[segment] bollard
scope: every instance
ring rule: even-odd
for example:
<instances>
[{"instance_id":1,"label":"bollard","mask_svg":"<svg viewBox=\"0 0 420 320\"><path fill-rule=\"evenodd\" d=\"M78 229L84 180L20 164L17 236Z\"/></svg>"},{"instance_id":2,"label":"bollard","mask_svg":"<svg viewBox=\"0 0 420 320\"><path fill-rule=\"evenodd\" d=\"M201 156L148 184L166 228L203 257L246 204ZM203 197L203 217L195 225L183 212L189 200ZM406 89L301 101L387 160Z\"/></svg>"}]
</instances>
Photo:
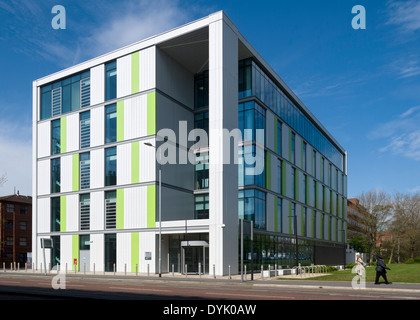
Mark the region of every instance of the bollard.
<instances>
[{"instance_id":1,"label":"bollard","mask_svg":"<svg viewBox=\"0 0 420 320\"><path fill-rule=\"evenodd\" d=\"M172 264L172 275L174 278L174 264Z\"/></svg>"},{"instance_id":2,"label":"bollard","mask_svg":"<svg viewBox=\"0 0 420 320\"><path fill-rule=\"evenodd\" d=\"M96 267L94 262L93 264L93 272L94 276L96 272Z\"/></svg>"},{"instance_id":3,"label":"bollard","mask_svg":"<svg viewBox=\"0 0 420 320\"><path fill-rule=\"evenodd\" d=\"M264 278L263 273L263 265L261 265L261 279L263 279Z\"/></svg>"},{"instance_id":4,"label":"bollard","mask_svg":"<svg viewBox=\"0 0 420 320\"><path fill-rule=\"evenodd\" d=\"M268 277L271 278L271 266L269 263L268 268Z\"/></svg>"},{"instance_id":5,"label":"bollard","mask_svg":"<svg viewBox=\"0 0 420 320\"><path fill-rule=\"evenodd\" d=\"M17 270L19 273L20 269L20 262L18 262Z\"/></svg>"},{"instance_id":6,"label":"bollard","mask_svg":"<svg viewBox=\"0 0 420 320\"><path fill-rule=\"evenodd\" d=\"M3 271L6 272L5 266L5 262L3 262Z\"/></svg>"},{"instance_id":7,"label":"bollard","mask_svg":"<svg viewBox=\"0 0 420 320\"><path fill-rule=\"evenodd\" d=\"M27 272L27 263L25 261L25 272Z\"/></svg>"},{"instance_id":8,"label":"bollard","mask_svg":"<svg viewBox=\"0 0 420 320\"><path fill-rule=\"evenodd\" d=\"M214 278L216 278L215 269L215 264L213 264L213 272Z\"/></svg>"},{"instance_id":9,"label":"bollard","mask_svg":"<svg viewBox=\"0 0 420 320\"><path fill-rule=\"evenodd\" d=\"M187 264L185 264L185 276L187 277L188 272L187 269Z\"/></svg>"},{"instance_id":10,"label":"bollard","mask_svg":"<svg viewBox=\"0 0 420 320\"><path fill-rule=\"evenodd\" d=\"M138 274L138 264L136 264L136 277Z\"/></svg>"},{"instance_id":11,"label":"bollard","mask_svg":"<svg viewBox=\"0 0 420 320\"><path fill-rule=\"evenodd\" d=\"M124 264L124 274L126 277L126 264Z\"/></svg>"},{"instance_id":12,"label":"bollard","mask_svg":"<svg viewBox=\"0 0 420 320\"><path fill-rule=\"evenodd\" d=\"M116 265L114 262L113 267L113 272L115 276L116 270Z\"/></svg>"},{"instance_id":13,"label":"bollard","mask_svg":"<svg viewBox=\"0 0 420 320\"><path fill-rule=\"evenodd\" d=\"M244 279L247 280L247 268L245 264L244 269Z\"/></svg>"},{"instance_id":14,"label":"bollard","mask_svg":"<svg viewBox=\"0 0 420 320\"><path fill-rule=\"evenodd\" d=\"M199 262L198 271L200 279L201 277L201 262Z\"/></svg>"},{"instance_id":15,"label":"bollard","mask_svg":"<svg viewBox=\"0 0 420 320\"><path fill-rule=\"evenodd\" d=\"M147 275L149 278L150 273L149 264L147 264Z\"/></svg>"},{"instance_id":16,"label":"bollard","mask_svg":"<svg viewBox=\"0 0 420 320\"><path fill-rule=\"evenodd\" d=\"M231 279L231 267L229 264L228 269L229 275L229 279Z\"/></svg>"},{"instance_id":17,"label":"bollard","mask_svg":"<svg viewBox=\"0 0 420 320\"><path fill-rule=\"evenodd\" d=\"M277 277L277 264L275 264L275 277Z\"/></svg>"}]
</instances>

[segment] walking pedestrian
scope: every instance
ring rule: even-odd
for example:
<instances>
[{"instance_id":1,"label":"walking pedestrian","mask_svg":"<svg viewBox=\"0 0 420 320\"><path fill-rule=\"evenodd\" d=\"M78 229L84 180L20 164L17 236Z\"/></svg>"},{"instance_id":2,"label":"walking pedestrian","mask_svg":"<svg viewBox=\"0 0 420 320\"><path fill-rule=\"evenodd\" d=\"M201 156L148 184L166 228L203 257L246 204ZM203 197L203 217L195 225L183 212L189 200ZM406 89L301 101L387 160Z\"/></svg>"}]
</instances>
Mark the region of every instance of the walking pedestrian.
<instances>
[{"instance_id":1,"label":"walking pedestrian","mask_svg":"<svg viewBox=\"0 0 420 320\"><path fill-rule=\"evenodd\" d=\"M358 277L359 282L360 280L360 279L364 277L365 269L365 264L361 257L359 253L356 253L356 273Z\"/></svg>"},{"instance_id":2,"label":"walking pedestrian","mask_svg":"<svg viewBox=\"0 0 420 320\"><path fill-rule=\"evenodd\" d=\"M391 284L391 282L388 282L386 274L386 270L392 270L388 267L387 267L383 260L383 257L381 256L377 256L376 271L376 273L375 284L379 284L379 278L382 276L385 281L385 284Z\"/></svg>"}]
</instances>

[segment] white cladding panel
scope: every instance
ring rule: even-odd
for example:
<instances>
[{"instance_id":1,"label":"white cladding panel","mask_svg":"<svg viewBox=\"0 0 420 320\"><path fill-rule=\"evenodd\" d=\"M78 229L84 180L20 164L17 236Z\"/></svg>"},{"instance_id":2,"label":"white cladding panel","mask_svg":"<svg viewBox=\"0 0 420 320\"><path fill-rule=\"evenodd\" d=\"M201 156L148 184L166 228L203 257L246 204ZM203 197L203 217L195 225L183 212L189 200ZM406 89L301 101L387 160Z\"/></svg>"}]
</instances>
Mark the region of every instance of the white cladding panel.
<instances>
[{"instance_id":1,"label":"white cladding panel","mask_svg":"<svg viewBox=\"0 0 420 320\"><path fill-rule=\"evenodd\" d=\"M90 184L92 189L96 188L100 188L104 187L104 164L105 160L104 155L104 149L100 149L96 150L92 150L90 154L91 160L90 159L91 167L91 179Z\"/></svg>"},{"instance_id":2,"label":"white cladding panel","mask_svg":"<svg viewBox=\"0 0 420 320\"><path fill-rule=\"evenodd\" d=\"M99 107L91 109L91 147L93 147L100 146L104 144L105 126L105 118L104 114L105 110L104 106Z\"/></svg>"},{"instance_id":3,"label":"white cladding panel","mask_svg":"<svg viewBox=\"0 0 420 320\"><path fill-rule=\"evenodd\" d=\"M117 98L120 98L131 94L131 55L127 55L117 59Z\"/></svg>"},{"instance_id":4,"label":"white cladding panel","mask_svg":"<svg viewBox=\"0 0 420 320\"><path fill-rule=\"evenodd\" d=\"M79 149L80 132L79 125L79 113L78 113L67 116L67 130L66 134L67 142L67 150L65 151L70 152L75 151Z\"/></svg>"},{"instance_id":5,"label":"white cladding panel","mask_svg":"<svg viewBox=\"0 0 420 320\"><path fill-rule=\"evenodd\" d=\"M124 191L124 229L147 228L147 186L142 187L126 188Z\"/></svg>"},{"instance_id":6,"label":"white cladding panel","mask_svg":"<svg viewBox=\"0 0 420 320\"><path fill-rule=\"evenodd\" d=\"M130 273L131 265L131 233L117 233L117 237L116 242L117 242L116 255L116 261L117 259L116 267L116 271L119 272L124 272L125 270Z\"/></svg>"},{"instance_id":7,"label":"white cladding panel","mask_svg":"<svg viewBox=\"0 0 420 320\"><path fill-rule=\"evenodd\" d=\"M117 185L123 185L130 184L131 182L131 145L129 142L128 144L124 144L120 145L117 146Z\"/></svg>"},{"instance_id":8,"label":"white cladding panel","mask_svg":"<svg viewBox=\"0 0 420 320\"><path fill-rule=\"evenodd\" d=\"M124 100L124 139L127 140L133 139L145 136L147 136L147 94L143 94L129 99Z\"/></svg>"},{"instance_id":9,"label":"white cladding panel","mask_svg":"<svg viewBox=\"0 0 420 320\"><path fill-rule=\"evenodd\" d=\"M79 229L79 198L78 194L73 194L71 195L67 195L66 198L66 231L71 232L80 230Z\"/></svg>"},{"instance_id":10,"label":"white cladding panel","mask_svg":"<svg viewBox=\"0 0 420 320\"><path fill-rule=\"evenodd\" d=\"M60 264L61 270L65 270L67 263L67 269L68 271L72 270L73 261L72 258L72 235L61 235L60 238Z\"/></svg>"},{"instance_id":11,"label":"white cladding panel","mask_svg":"<svg viewBox=\"0 0 420 320\"><path fill-rule=\"evenodd\" d=\"M103 272L104 270L104 234L91 234L90 237L90 270L93 270L93 265L95 265L95 271L99 271Z\"/></svg>"},{"instance_id":12,"label":"white cladding panel","mask_svg":"<svg viewBox=\"0 0 420 320\"><path fill-rule=\"evenodd\" d=\"M140 264L139 268L139 272L143 273L147 273L147 267L149 264L149 273L155 273L156 269L155 265L157 260L157 247L156 240L157 238L155 232L139 232L139 249L140 253L139 260ZM145 252L152 252L151 260L144 260Z\"/></svg>"},{"instance_id":13,"label":"white cladding panel","mask_svg":"<svg viewBox=\"0 0 420 320\"><path fill-rule=\"evenodd\" d=\"M91 68L90 74L90 78L91 98L90 96L91 105L95 105L104 102L105 92L105 69L104 64L102 64Z\"/></svg>"},{"instance_id":14,"label":"white cladding panel","mask_svg":"<svg viewBox=\"0 0 420 320\"><path fill-rule=\"evenodd\" d=\"M37 200L37 215L36 219L37 223L36 229L36 233L43 233L50 232L51 225L50 220L50 198L42 198Z\"/></svg>"},{"instance_id":15,"label":"white cladding panel","mask_svg":"<svg viewBox=\"0 0 420 320\"><path fill-rule=\"evenodd\" d=\"M90 205L90 229L93 230L104 230L105 225L104 220L105 213L104 206L105 199L104 198L104 191L99 191L97 192L91 192Z\"/></svg>"},{"instance_id":16,"label":"white cladding panel","mask_svg":"<svg viewBox=\"0 0 420 320\"><path fill-rule=\"evenodd\" d=\"M60 191L63 192L71 192L72 190L72 155L68 155L66 156L62 156L60 162L60 178L61 186Z\"/></svg>"},{"instance_id":17,"label":"white cladding panel","mask_svg":"<svg viewBox=\"0 0 420 320\"><path fill-rule=\"evenodd\" d=\"M45 195L50 193L51 175L51 159L46 159L48 160L44 160L38 161L38 170L37 174L38 186L37 184L38 195Z\"/></svg>"},{"instance_id":18,"label":"white cladding panel","mask_svg":"<svg viewBox=\"0 0 420 320\"><path fill-rule=\"evenodd\" d=\"M37 157L40 158L49 156L51 151L51 121L41 122L37 127L38 129L38 139L37 143L38 151Z\"/></svg>"},{"instance_id":19,"label":"white cladding panel","mask_svg":"<svg viewBox=\"0 0 420 320\"><path fill-rule=\"evenodd\" d=\"M153 46L142 50L139 53L139 69L140 69L139 73L140 77L139 82L140 92L143 91L152 89L156 87L156 48L157 47Z\"/></svg>"}]
</instances>

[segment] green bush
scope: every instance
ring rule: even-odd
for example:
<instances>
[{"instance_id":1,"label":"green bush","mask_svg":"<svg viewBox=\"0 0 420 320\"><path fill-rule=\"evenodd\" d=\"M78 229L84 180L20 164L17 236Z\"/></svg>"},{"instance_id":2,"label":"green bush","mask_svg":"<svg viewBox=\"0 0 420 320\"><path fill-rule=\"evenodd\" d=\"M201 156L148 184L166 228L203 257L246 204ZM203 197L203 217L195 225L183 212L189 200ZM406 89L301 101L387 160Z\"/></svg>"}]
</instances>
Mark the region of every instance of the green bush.
<instances>
[{"instance_id":1,"label":"green bush","mask_svg":"<svg viewBox=\"0 0 420 320\"><path fill-rule=\"evenodd\" d=\"M357 264L355 263L350 263L346 265L345 264L345 269L351 269Z\"/></svg>"},{"instance_id":2,"label":"green bush","mask_svg":"<svg viewBox=\"0 0 420 320\"><path fill-rule=\"evenodd\" d=\"M405 261L405 264L413 264L414 263L414 259L413 258L409 258L409 259Z\"/></svg>"},{"instance_id":3,"label":"green bush","mask_svg":"<svg viewBox=\"0 0 420 320\"><path fill-rule=\"evenodd\" d=\"M327 272L331 272L338 271L338 268L336 267L331 266L327 266Z\"/></svg>"},{"instance_id":4,"label":"green bush","mask_svg":"<svg viewBox=\"0 0 420 320\"><path fill-rule=\"evenodd\" d=\"M420 257L416 257L415 259L414 257L414 263L420 263Z\"/></svg>"}]
</instances>

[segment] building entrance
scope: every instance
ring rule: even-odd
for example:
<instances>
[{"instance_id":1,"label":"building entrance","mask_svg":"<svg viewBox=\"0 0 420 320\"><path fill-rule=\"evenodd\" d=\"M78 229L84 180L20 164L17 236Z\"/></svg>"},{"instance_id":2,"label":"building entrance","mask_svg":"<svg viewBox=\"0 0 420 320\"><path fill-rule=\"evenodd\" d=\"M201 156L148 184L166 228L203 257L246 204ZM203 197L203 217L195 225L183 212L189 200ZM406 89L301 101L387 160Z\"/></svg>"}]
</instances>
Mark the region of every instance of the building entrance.
<instances>
[{"instance_id":1,"label":"building entrance","mask_svg":"<svg viewBox=\"0 0 420 320\"><path fill-rule=\"evenodd\" d=\"M185 274L199 274L199 272L202 274L208 274L208 243L205 241L182 241L181 243L182 273Z\"/></svg>"}]
</instances>

